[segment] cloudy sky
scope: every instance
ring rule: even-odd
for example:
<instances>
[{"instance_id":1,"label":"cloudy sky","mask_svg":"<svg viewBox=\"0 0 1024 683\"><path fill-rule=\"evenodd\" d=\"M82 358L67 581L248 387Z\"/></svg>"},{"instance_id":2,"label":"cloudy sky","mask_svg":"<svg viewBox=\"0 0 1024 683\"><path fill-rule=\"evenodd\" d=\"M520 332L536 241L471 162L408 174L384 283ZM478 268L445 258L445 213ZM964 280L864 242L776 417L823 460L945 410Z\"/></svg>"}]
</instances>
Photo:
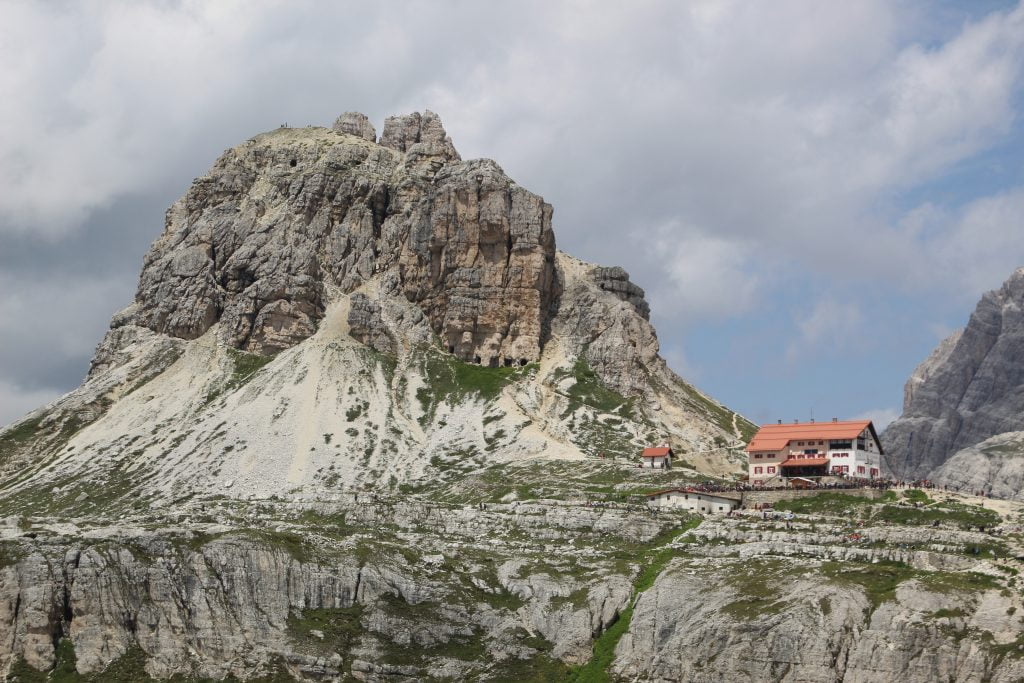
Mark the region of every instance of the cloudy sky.
<instances>
[{"instance_id":1,"label":"cloudy sky","mask_svg":"<svg viewBox=\"0 0 1024 683\"><path fill-rule=\"evenodd\" d=\"M428 109L438 112L464 158L491 156L515 179L553 204L558 246L583 259L624 266L648 293L665 356L682 375L754 420L867 415L886 421L899 412L905 377L942 337L965 322L978 298L1024 264L1024 73L1024 6L1010 2L872 1L517 2L151 2L43 3L0 0L0 338L0 422L7 422L78 384L112 313L131 301L142 256L162 228L165 208L226 148L281 123L329 125L340 111L363 111L380 127L386 115Z\"/></svg>"}]
</instances>

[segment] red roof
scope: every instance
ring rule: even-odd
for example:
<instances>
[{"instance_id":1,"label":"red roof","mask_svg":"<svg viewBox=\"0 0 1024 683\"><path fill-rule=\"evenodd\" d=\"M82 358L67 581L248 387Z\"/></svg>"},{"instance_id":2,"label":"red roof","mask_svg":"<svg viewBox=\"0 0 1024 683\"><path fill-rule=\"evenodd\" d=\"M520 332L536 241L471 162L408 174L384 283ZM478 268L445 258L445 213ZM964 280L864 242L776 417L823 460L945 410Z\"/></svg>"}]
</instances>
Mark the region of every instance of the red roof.
<instances>
[{"instance_id":1,"label":"red roof","mask_svg":"<svg viewBox=\"0 0 1024 683\"><path fill-rule=\"evenodd\" d=\"M827 458L807 458L799 459L791 458L781 463L781 467L823 466L828 464Z\"/></svg>"},{"instance_id":2,"label":"red roof","mask_svg":"<svg viewBox=\"0 0 1024 683\"><path fill-rule=\"evenodd\" d=\"M793 440L816 441L854 439L869 427L874 436L874 428L870 420L851 421L812 423L773 424L762 426L746 448L747 452L764 451L776 451L786 447Z\"/></svg>"},{"instance_id":3,"label":"red roof","mask_svg":"<svg viewBox=\"0 0 1024 683\"><path fill-rule=\"evenodd\" d=\"M642 453L642 457L662 457L670 455L672 452L670 447L652 447L648 448L645 448Z\"/></svg>"}]
</instances>

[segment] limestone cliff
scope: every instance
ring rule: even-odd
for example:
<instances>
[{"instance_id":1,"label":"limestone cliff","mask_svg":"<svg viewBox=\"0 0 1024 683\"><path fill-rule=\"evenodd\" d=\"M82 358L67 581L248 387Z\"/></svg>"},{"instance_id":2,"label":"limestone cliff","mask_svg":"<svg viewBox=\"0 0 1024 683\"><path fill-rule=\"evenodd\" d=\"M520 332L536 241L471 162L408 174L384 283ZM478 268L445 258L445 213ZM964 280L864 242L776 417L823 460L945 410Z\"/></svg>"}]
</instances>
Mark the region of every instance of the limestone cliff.
<instances>
[{"instance_id":1,"label":"limestone cliff","mask_svg":"<svg viewBox=\"0 0 1024 683\"><path fill-rule=\"evenodd\" d=\"M395 289L423 310L443 344L460 359L488 364L537 360L557 289L554 274L555 243L551 227L551 206L517 185L492 160L461 161L437 116L428 114L389 118L378 146L369 122L355 114L343 115L332 129L283 129L262 135L226 152L168 211L165 230L146 256L135 302L116 324L133 324L181 339L196 339L219 322L219 338L234 348L272 356L314 334L334 290L345 295L380 273L395 274Z\"/></svg>"},{"instance_id":2,"label":"limestone cliff","mask_svg":"<svg viewBox=\"0 0 1024 683\"><path fill-rule=\"evenodd\" d=\"M908 478L927 478L960 450L974 446L995 435L1024 429L1024 363L1020 362L1024 347L1024 269L1018 269L1001 288L983 295L964 330L948 338L915 372L906 385L903 414L887 428L882 438L886 448L888 465L897 476Z\"/></svg>"}]
</instances>

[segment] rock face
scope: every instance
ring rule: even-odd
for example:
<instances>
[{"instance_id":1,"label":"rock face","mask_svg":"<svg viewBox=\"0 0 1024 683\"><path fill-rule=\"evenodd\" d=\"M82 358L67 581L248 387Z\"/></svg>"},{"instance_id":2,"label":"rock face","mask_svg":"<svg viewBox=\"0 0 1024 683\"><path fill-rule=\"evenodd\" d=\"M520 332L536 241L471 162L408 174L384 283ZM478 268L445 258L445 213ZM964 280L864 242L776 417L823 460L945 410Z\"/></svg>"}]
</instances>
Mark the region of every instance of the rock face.
<instances>
[{"instance_id":1,"label":"rock face","mask_svg":"<svg viewBox=\"0 0 1024 683\"><path fill-rule=\"evenodd\" d=\"M950 337L917 369L905 387L905 402L902 416L888 427L882 437L887 453L887 465L897 476L908 478L927 477L960 450L977 444L995 435L1024 429L1024 363L1019 362L1024 354L1024 269L1018 269L1000 288L983 296L963 331Z\"/></svg>"},{"instance_id":2,"label":"rock face","mask_svg":"<svg viewBox=\"0 0 1024 683\"><path fill-rule=\"evenodd\" d=\"M932 479L953 489L969 492L981 492L989 496L1024 501L1024 432L1005 432L959 451L929 475Z\"/></svg>"},{"instance_id":3,"label":"rock face","mask_svg":"<svg viewBox=\"0 0 1024 683\"><path fill-rule=\"evenodd\" d=\"M592 505L554 500L461 506L360 492L313 503L212 499L183 503L170 518L140 513L104 520L102 513L75 518L76 524L35 519L31 535L0 519L0 668L13 680L36 681L54 666L104 680L402 681L409 680L558 681L576 678L675 681L1018 681L1024 674L1024 658L1020 657L1021 595L1011 574L1019 542L955 528L953 515L939 526L852 525L849 518L827 515L775 521L755 512L698 521L670 509L655 515L621 504ZM581 479L612 474L607 466L582 468ZM967 549L981 545L1010 557L978 557ZM606 662L591 656L598 648L611 654ZM505 473L510 481L522 481L514 468Z\"/></svg>"},{"instance_id":4,"label":"rock face","mask_svg":"<svg viewBox=\"0 0 1024 683\"><path fill-rule=\"evenodd\" d=\"M164 233L147 253L134 305L114 318L113 326L136 325L182 339L197 339L218 322L220 339L235 348L271 356L312 336L324 314L330 288L346 294L381 272L395 273L398 290L422 308L443 344L461 359L489 365L538 359L557 288L554 276L555 245L549 205L510 180L496 163L487 160L462 162L435 113L388 118L379 144L365 115L344 113L331 129L279 129L226 152L168 212Z\"/></svg>"},{"instance_id":5,"label":"rock face","mask_svg":"<svg viewBox=\"0 0 1024 683\"><path fill-rule=\"evenodd\" d=\"M602 290L612 292L619 298L630 303L645 320L649 318L650 309L645 299L644 290L631 282L628 273L620 267L597 267L594 272L594 277L598 285Z\"/></svg>"},{"instance_id":6,"label":"rock face","mask_svg":"<svg viewBox=\"0 0 1024 683\"><path fill-rule=\"evenodd\" d=\"M376 142L376 130L365 115L357 112L347 112L338 117L331 129L337 132L350 134L364 139L370 142Z\"/></svg>"}]
</instances>

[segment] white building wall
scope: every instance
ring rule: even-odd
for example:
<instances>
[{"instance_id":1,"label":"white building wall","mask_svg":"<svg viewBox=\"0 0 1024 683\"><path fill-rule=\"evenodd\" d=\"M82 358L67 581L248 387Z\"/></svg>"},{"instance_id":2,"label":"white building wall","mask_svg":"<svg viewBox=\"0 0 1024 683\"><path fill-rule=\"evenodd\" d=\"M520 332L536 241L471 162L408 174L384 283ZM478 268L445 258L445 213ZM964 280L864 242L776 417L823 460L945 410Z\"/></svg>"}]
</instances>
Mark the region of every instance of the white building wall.
<instances>
[{"instance_id":1,"label":"white building wall","mask_svg":"<svg viewBox=\"0 0 1024 683\"><path fill-rule=\"evenodd\" d=\"M671 459L667 456L658 456L654 457L643 457L644 462L643 466L647 468L660 469L667 469L671 467Z\"/></svg>"},{"instance_id":2,"label":"white building wall","mask_svg":"<svg viewBox=\"0 0 1024 683\"><path fill-rule=\"evenodd\" d=\"M706 513L723 514L738 507L739 501L699 493L674 491L664 493L648 501L650 505L656 507L668 507Z\"/></svg>"},{"instance_id":3,"label":"white building wall","mask_svg":"<svg viewBox=\"0 0 1024 683\"><path fill-rule=\"evenodd\" d=\"M751 481L771 479L780 476L781 471L780 464L788 458L788 451L784 449L771 453L758 453L748 454L748 476ZM769 472L769 468L774 468L774 472ZM760 472L755 471L759 467L761 468ZM758 455L763 456L758 459Z\"/></svg>"}]
</instances>

